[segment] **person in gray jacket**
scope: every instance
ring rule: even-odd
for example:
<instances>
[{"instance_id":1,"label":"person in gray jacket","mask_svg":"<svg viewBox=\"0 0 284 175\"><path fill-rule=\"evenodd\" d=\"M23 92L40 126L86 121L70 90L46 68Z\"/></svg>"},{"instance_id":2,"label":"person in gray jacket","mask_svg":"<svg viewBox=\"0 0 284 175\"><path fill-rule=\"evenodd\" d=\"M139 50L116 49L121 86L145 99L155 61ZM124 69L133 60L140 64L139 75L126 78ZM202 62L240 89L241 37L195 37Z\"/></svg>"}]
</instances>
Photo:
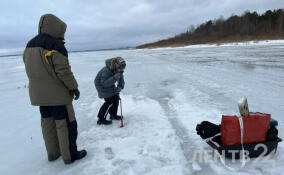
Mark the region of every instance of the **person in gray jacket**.
<instances>
[{"instance_id":1,"label":"person in gray jacket","mask_svg":"<svg viewBox=\"0 0 284 175\"><path fill-rule=\"evenodd\" d=\"M123 73L126 66L126 63L124 59L120 57L114 57L116 58L107 59L105 62L106 66L101 69L98 73L95 79L95 86L98 92L99 99L100 98L104 98L105 102L104 103L101 107L98 114L98 119L97 124L99 125L104 124L102 125L107 125L112 124L112 120L121 120L121 116L117 115L117 113L119 102L119 94L124 87L125 84L124 79ZM109 112L111 120L105 120Z\"/></svg>"}]
</instances>

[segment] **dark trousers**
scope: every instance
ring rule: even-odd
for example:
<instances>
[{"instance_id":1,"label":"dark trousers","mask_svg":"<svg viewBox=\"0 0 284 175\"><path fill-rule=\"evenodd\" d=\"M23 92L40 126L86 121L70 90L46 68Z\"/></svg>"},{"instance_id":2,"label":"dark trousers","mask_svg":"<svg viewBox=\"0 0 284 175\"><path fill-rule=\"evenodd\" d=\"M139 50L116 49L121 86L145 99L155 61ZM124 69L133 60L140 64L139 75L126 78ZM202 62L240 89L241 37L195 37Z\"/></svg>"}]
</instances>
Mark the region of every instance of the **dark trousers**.
<instances>
[{"instance_id":1,"label":"dark trousers","mask_svg":"<svg viewBox=\"0 0 284 175\"><path fill-rule=\"evenodd\" d=\"M76 122L74 110L72 105L63 105L59 106L40 106L41 119L42 131L48 155L49 160L52 160L61 155L65 163L69 163L74 161L77 150L77 146L76 142L78 134L77 127L77 122Z\"/></svg>"},{"instance_id":2,"label":"dark trousers","mask_svg":"<svg viewBox=\"0 0 284 175\"><path fill-rule=\"evenodd\" d=\"M108 113L113 116L116 116L117 114L118 107L119 103L119 95L117 94L113 96L108 98L104 98L105 102L104 103L101 107L98 114L98 118L103 120L106 119Z\"/></svg>"}]
</instances>

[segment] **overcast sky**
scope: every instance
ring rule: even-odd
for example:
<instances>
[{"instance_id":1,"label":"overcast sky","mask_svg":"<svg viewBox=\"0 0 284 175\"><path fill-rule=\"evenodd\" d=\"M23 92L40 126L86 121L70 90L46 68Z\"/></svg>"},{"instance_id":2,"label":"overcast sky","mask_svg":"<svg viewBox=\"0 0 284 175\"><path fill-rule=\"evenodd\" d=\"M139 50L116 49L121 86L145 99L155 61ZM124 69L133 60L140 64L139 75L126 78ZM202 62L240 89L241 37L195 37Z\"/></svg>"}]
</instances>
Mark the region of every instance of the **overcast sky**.
<instances>
[{"instance_id":1,"label":"overcast sky","mask_svg":"<svg viewBox=\"0 0 284 175\"><path fill-rule=\"evenodd\" d=\"M38 22L41 15L48 13L54 14L67 23L66 40L66 46L68 50L83 50L92 49L115 48L130 46L134 46L170 37L187 30L190 25L198 25L208 20L220 17L221 15L226 18L233 14L240 15L246 10L255 11L262 13L269 9L273 9L284 8L284 0L113 0L109 1L105 0L1 0L0 5L1 9L0 14L0 54L7 51L22 50L28 41L38 33Z\"/></svg>"}]
</instances>

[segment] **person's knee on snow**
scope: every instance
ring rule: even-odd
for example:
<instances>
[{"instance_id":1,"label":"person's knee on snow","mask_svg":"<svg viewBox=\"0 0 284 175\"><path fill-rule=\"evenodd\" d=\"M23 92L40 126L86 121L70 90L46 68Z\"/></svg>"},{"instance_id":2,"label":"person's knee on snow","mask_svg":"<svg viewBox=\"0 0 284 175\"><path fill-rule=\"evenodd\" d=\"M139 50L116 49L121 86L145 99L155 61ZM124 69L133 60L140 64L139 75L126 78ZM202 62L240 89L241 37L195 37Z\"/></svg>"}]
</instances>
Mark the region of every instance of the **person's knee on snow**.
<instances>
[{"instance_id":1,"label":"person's knee on snow","mask_svg":"<svg viewBox=\"0 0 284 175\"><path fill-rule=\"evenodd\" d=\"M98 92L99 99L100 98L104 98L105 102L101 107L98 114L98 120L97 124L111 124L112 122L108 120L106 120L106 116L109 112L110 116L110 119L119 119L122 117L117 115L117 111L119 99L119 94L124 87L125 84L124 79L123 73L126 66L126 63L124 59L120 57L114 57L116 58L107 59L105 62L106 65L99 71L95 79L95 86Z\"/></svg>"}]
</instances>

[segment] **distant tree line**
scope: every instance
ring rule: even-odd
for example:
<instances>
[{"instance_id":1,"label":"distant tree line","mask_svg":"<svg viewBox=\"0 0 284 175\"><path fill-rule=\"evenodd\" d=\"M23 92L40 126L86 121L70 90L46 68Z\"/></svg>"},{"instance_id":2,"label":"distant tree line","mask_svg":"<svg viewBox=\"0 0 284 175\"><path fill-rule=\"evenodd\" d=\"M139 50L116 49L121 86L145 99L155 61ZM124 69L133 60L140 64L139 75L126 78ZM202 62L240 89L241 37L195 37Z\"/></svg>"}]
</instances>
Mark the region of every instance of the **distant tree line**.
<instances>
[{"instance_id":1,"label":"distant tree line","mask_svg":"<svg viewBox=\"0 0 284 175\"><path fill-rule=\"evenodd\" d=\"M268 10L264 14L260 15L256 12L252 12L246 11L241 16L233 15L226 20L222 17L214 20L210 20L200 25L196 29L192 24L186 32L180 34L168 39L158 41L154 43L146 44L136 47L139 48L150 48L157 47L178 46L195 44L214 43L221 44L219 43L234 42L252 40L280 39L284 39L284 13L283 9L273 10L274 11Z\"/></svg>"}]
</instances>

